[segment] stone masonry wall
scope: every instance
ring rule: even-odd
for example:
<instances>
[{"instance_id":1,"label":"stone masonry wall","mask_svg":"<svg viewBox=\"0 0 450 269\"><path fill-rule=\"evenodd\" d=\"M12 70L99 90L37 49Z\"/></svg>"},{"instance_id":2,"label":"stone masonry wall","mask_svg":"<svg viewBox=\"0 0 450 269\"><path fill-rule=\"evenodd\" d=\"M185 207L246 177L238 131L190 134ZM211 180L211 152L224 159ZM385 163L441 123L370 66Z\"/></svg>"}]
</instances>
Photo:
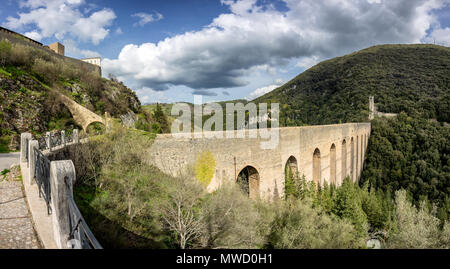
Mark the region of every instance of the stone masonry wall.
<instances>
[{"instance_id":1,"label":"stone masonry wall","mask_svg":"<svg viewBox=\"0 0 450 269\"><path fill-rule=\"evenodd\" d=\"M274 149L261 149L260 142L265 140L258 138L235 138L231 139L223 138L174 138L170 135L158 135L154 143L147 153L151 164L155 165L164 172L175 175L179 173L189 165L193 165L201 152L210 151L216 159L215 173L208 188L211 192L225 182L233 182L241 170L247 166L252 166L258 171L260 180L259 185L260 198L273 199L275 195L284 196L285 165L291 156L295 157L300 176L304 175L309 182L313 177L313 153L318 148L320 152L320 174L321 184L325 181L330 182L330 177L335 178L337 186L341 184L344 177L348 175L354 180L358 180L361 173L367 144L371 129L370 123L349 123L347 124L280 128L279 145ZM335 174L330 174L330 149L334 143L336 155ZM342 157L346 155L347 159L343 162ZM343 143L345 139L345 150L343 151ZM353 140L353 155L351 148Z\"/></svg>"}]
</instances>

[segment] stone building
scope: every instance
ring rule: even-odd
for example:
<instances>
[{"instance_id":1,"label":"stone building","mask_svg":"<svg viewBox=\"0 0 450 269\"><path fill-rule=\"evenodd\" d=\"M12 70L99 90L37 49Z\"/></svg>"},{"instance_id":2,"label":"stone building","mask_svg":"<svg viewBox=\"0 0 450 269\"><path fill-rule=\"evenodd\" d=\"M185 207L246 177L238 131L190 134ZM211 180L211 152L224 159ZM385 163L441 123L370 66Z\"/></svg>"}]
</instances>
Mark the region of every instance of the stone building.
<instances>
[{"instance_id":1,"label":"stone building","mask_svg":"<svg viewBox=\"0 0 450 269\"><path fill-rule=\"evenodd\" d=\"M101 58L99 57L91 57L93 58L89 58L81 59L81 61L89 63L100 67L101 65Z\"/></svg>"},{"instance_id":2,"label":"stone building","mask_svg":"<svg viewBox=\"0 0 450 269\"><path fill-rule=\"evenodd\" d=\"M376 117L385 117L390 118L395 117L398 115L395 113L389 113L379 112L377 107L374 102L374 96L369 96L369 120L373 120Z\"/></svg>"},{"instance_id":3,"label":"stone building","mask_svg":"<svg viewBox=\"0 0 450 269\"><path fill-rule=\"evenodd\" d=\"M62 43L56 42L54 43L53 43L49 45L49 49L58 54L64 56L65 54L65 49L64 45L60 44Z\"/></svg>"}]
</instances>

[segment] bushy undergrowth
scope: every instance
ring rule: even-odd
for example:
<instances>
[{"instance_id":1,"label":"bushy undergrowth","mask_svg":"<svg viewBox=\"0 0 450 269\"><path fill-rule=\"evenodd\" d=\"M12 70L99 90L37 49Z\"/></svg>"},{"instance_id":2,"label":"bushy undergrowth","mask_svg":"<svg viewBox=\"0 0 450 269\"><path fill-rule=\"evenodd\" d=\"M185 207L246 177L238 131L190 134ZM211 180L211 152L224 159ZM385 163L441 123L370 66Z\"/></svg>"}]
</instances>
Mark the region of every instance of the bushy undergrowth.
<instances>
[{"instance_id":1,"label":"bushy undergrowth","mask_svg":"<svg viewBox=\"0 0 450 269\"><path fill-rule=\"evenodd\" d=\"M75 162L84 166L76 165L79 178L75 188L77 203L95 235L106 248L365 248L367 239L376 237L382 241L384 247L397 248L449 248L449 224L438 220L430 209L414 207L403 192L398 192L394 202L390 194L367 187L360 187L347 179L341 187L327 186L317 187L301 178L292 180L291 192L284 198L273 202L262 200L252 200L234 183L225 184L212 193L206 192L205 188L194 176L194 167L188 169L181 175L174 177L165 174L149 164L145 152L152 142L154 135L129 129L116 128L112 131L83 146L76 155Z\"/></svg>"},{"instance_id":2,"label":"bushy undergrowth","mask_svg":"<svg viewBox=\"0 0 450 269\"><path fill-rule=\"evenodd\" d=\"M102 81L101 77L96 71L84 64L66 60L62 58L54 56L49 52L29 46L14 43L13 44L5 40L0 40L0 66L10 66L21 67L24 71L28 71L42 82L48 85L52 85L62 79L69 81L81 81L88 89L93 91L97 90L101 90L101 85Z\"/></svg>"}]
</instances>

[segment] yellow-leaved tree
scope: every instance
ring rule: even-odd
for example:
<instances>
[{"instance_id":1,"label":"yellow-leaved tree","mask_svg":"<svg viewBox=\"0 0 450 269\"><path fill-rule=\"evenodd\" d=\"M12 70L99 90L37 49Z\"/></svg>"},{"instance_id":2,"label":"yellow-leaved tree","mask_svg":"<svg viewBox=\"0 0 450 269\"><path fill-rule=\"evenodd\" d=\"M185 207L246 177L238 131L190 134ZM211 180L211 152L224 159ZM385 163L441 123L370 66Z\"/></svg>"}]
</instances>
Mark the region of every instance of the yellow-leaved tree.
<instances>
[{"instance_id":1,"label":"yellow-leaved tree","mask_svg":"<svg viewBox=\"0 0 450 269\"><path fill-rule=\"evenodd\" d=\"M196 178L203 186L207 187L210 183L214 175L216 166L216 162L215 158L211 152L205 151L206 152L201 152L197 157L197 159L195 165L195 174Z\"/></svg>"}]
</instances>

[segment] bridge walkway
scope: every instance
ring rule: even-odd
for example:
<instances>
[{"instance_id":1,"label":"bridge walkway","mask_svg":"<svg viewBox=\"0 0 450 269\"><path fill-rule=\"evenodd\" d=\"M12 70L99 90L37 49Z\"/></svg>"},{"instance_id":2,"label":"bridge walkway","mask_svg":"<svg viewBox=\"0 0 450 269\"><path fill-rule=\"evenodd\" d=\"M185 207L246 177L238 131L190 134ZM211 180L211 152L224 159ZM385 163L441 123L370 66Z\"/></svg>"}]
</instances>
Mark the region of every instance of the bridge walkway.
<instances>
[{"instance_id":1,"label":"bridge walkway","mask_svg":"<svg viewBox=\"0 0 450 269\"><path fill-rule=\"evenodd\" d=\"M17 165L5 176L0 176L0 249L38 249L42 248L33 226L30 212L25 199L25 195L23 191L23 185L19 177L20 171Z\"/></svg>"}]
</instances>

